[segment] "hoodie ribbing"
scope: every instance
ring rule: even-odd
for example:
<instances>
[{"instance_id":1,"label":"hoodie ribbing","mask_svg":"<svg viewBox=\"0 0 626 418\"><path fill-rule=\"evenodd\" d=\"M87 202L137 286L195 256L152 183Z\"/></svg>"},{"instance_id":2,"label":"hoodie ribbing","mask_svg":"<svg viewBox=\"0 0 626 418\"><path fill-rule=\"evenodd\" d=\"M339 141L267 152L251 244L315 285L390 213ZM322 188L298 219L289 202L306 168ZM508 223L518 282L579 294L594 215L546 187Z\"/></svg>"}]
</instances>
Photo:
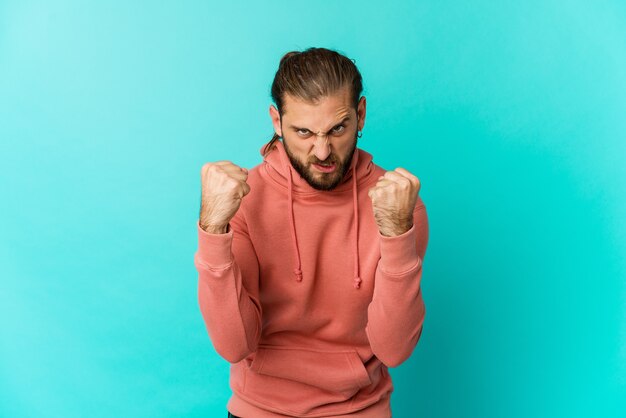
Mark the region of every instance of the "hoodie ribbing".
<instances>
[{"instance_id":1,"label":"hoodie ribbing","mask_svg":"<svg viewBox=\"0 0 626 418\"><path fill-rule=\"evenodd\" d=\"M287 211L289 218L290 230L292 239L295 262L293 271L296 281L301 282L303 279L301 259L297 236L293 206L293 171L295 171L292 167L283 145L282 142L277 141L276 148L281 160L282 168L287 178L287 203L288 207ZM359 228L358 203L357 166L359 153L355 151L352 158L350 170L352 171L352 187L353 209L352 242L352 252L354 265L353 270L353 288L360 289L361 280L359 272L358 234ZM324 193L322 190L318 193Z\"/></svg>"}]
</instances>

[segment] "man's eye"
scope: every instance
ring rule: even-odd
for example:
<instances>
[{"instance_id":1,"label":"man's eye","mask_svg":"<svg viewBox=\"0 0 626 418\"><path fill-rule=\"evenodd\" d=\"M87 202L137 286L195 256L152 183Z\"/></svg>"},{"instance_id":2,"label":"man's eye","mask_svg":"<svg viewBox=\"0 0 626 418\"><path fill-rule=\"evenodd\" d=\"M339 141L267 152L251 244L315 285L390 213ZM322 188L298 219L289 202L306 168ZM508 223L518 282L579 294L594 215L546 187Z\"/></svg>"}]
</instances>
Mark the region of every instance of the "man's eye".
<instances>
[{"instance_id":1,"label":"man's eye","mask_svg":"<svg viewBox=\"0 0 626 418\"><path fill-rule=\"evenodd\" d=\"M335 133L339 133L343 132L344 128L344 126L342 125L340 125L338 126L334 128L333 127L333 132Z\"/></svg>"},{"instance_id":2,"label":"man's eye","mask_svg":"<svg viewBox=\"0 0 626 418\"><path fill-rule=\"evenodd\" d=\"M310 130L304 129L299 129L298 128L297 133L302 136L308 135L309 131Z\"/></svg>"}]
</instances>

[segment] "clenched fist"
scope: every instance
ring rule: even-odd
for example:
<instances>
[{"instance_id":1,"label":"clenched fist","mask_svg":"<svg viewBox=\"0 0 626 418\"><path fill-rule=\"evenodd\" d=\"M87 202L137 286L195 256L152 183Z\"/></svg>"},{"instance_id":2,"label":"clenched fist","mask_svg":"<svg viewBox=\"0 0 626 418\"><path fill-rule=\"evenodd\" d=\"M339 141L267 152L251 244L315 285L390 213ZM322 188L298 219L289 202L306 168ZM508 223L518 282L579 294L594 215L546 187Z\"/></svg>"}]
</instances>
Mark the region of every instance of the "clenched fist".
<instances>
[{"instance_id":1,"label":"clenched fist","mask_svg":"<svg viewBox=\"0 0 626 418\"><path fill-rule=\"evenodd\" d=\"M383 236L395 236L400 235L408 231L413 226L413 213L417 200L421 184L418 178L406 170L399 167L392 171L387 171L383 176L379 177L377 184L368 191L368 195L371 199L375 219L380 231Z\"/></svg>"},{"instance_id":2,"label":"clenched fist","mask_svg":"<svg viewBox=\"0 0 626 418\"><path fill-rule=\"evenodd\" d=\"M228 224L239 208L243 197L249 193L250 188L246 181L248 174L247 169L238 166L229 161L220 161L204 164L201 170L201 184L202 188L200 218L200 226L209 233L227 233Z\"/></svg>"}]
</instances>

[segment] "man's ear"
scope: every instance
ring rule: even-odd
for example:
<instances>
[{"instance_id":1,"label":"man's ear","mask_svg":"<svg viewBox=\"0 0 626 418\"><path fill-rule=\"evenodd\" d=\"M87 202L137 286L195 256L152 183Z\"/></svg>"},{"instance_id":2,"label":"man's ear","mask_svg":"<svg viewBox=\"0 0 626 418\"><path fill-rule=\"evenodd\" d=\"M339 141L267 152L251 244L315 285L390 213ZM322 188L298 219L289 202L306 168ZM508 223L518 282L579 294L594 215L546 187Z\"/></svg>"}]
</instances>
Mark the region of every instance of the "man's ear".
<instances>
[{"instance_id":1,"label":"man's ear","mask_svg":"<svg viewBox=\"0 0 626 418\"><path fill-rule=\"evenodd\" d=\"M280 115L278 111L274 105L270 105L269 110L270 115L274 129L275 133L280 137L282 137L282 129L281 124Z\"/></svg>"},{"instance_id":2,"label":"man's ear","mask_svg":"<svg viewBox=\"0 0 626 418\"><path fill-rule=\"evenodd\" d=\"M366 100L365 96L361 96L361 97L358 104L357 113L358 122L357 127L358 130L363 130L364 125L365 121L366 111Z\"/></svg>"}]
</instances>

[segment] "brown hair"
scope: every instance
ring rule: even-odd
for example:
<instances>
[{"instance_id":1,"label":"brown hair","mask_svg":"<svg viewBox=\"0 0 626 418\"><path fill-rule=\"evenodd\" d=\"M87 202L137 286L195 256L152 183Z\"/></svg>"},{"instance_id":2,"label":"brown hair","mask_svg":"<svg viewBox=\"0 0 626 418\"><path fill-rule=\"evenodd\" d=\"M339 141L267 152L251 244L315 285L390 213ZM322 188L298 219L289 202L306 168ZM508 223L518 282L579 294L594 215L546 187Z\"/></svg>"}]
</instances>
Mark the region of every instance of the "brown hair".
<instances>
[{"instance_id":1,"label":"brown hair","mask_svg":"<svg viewBox=\"0 0 626 418\"><path fill-rule=\"evenodd\" d=\"M325 96L332 94L347 86L351 87L351 100L355 109L357 109L360 96L363 89L362 84L362 77L355 64L355 60L350 59L334 50L311 47L301 52L293 51L286 53L281 59L271 87L271 96L276 105L281 121L284 113L284 96L288 94L308 102L314 102ZM274 142L280 138L275 132L272 138L264 147L263 155L267 154L272 148Z\"/></svg>"}]
</instances>

